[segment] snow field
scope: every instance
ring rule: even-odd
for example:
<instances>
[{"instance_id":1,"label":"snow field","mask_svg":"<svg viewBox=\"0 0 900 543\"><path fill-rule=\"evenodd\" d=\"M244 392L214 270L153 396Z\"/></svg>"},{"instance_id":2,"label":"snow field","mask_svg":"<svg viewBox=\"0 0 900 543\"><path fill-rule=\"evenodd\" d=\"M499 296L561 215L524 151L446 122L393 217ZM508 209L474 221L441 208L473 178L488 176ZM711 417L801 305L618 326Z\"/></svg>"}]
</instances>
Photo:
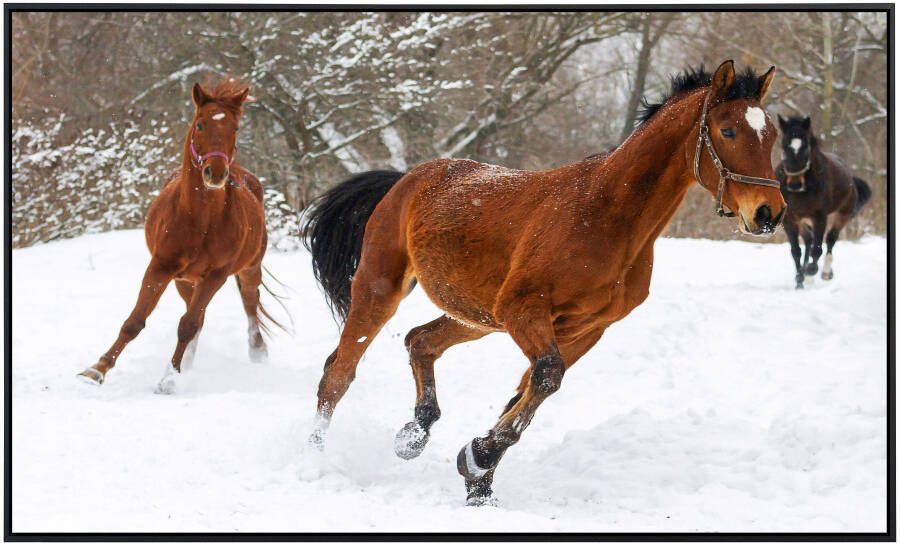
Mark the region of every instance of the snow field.
<instances>
[{"instance_id":1,"label":"snow field","mask_svg":"<svg viewBox=\"0 0 900 543\"><path fill-rule=\"evenodd\" d=\"M501 507L468 508L454 461L459 448L494 424L528 364L509 338L499 333L449 350L435 366L442 415L422 456L407 462L393 455L393 435L412 417L414 386L402 340L408 330L441 314L417 287L371 346L333 420L324 454L306 450L321 369L339 334L312 276L307 252L269 253L265 265L289 287L287 305L297 330L292 337L279 332L269 340L269 363L252 365L247 354L246 321L234 282L230 280L210 304L194 365L173 397L152 394L173 351L183 302L170 287L140 336L127 348L101 388L85 385L74 377L106 350L132 307L148 256L140 230L86 236L13 251L13 531L884 531L886 520L886 241L875 237L836 245L833 282L808 281L805 291L793 290L793 267L787 245L659 239L650 297L567 373L561 390L544 403L520 442L503 457L493 485ZM281 310L264 295L276 315Z\"/></svg>"}]
</instances>

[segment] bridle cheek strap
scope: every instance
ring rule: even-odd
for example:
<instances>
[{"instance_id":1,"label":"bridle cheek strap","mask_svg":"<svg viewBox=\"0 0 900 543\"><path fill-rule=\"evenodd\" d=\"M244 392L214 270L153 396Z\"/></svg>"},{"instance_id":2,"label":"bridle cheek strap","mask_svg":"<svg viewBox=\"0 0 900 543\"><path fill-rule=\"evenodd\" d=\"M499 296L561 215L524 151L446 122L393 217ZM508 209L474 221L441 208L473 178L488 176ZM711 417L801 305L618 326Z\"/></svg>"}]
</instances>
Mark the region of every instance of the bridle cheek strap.
<instances>
[{"instance_id":1,"label":"bridle cheek strap","mask_svg":"<svg viewBox=\"0 0 900 543\"><path fill-rule=\"evenodd\" d=\"M705 98L700 119L699 133L695 152L693 168L695 180L702 186L700 174L700 161L701 151L704 144L719 175L719 180L716 195L716 212L718 216L734 217L734 212L726 211L722 204L727 180L748 184L780 188L781 184L778 180L744 175L732 172L722 163L714 149L710 136L706 117L711 93L711 90Z\"/></svg>"}]
</instances>

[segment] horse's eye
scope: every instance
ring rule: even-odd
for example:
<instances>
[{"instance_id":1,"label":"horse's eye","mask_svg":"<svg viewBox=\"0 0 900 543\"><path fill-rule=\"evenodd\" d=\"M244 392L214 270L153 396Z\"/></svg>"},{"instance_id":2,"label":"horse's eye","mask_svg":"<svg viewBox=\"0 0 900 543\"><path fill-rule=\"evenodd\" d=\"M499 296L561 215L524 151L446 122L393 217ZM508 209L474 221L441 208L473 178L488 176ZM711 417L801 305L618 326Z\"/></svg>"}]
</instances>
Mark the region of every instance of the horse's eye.
<instances>
[{"instance_id":1,"label":"horse's eye","mask_svg":"<svg viewBox=\"0 0 900 543\"><path fill-rule=\"evenodd\" d=\"M196 125L196 127L198 131L202 131L203 130L203 126L201 122L198 121Z\"/></svg>"},{"instance_id":2,"label":"horse's eye","mask_svg":"<svg viewBox=\"0 0 900 543\"><path fill-rule=\"evenodd\" d=\"M727 138L733 138L735 137L735 133L733 129L729 128L722 128L720 131L723 136Z\"/></svg>"}]
</instances>

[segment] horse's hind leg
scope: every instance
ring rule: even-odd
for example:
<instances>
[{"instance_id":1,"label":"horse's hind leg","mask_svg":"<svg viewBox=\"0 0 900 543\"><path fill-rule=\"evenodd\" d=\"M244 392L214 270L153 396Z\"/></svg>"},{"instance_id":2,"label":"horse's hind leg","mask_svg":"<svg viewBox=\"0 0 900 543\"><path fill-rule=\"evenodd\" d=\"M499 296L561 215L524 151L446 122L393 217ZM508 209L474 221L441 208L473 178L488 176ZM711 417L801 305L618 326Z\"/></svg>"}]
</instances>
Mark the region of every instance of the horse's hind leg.
<instances>
[{"instance_id":1,"label":"horse's hind leg","mask_svg":"<svg viewBox=\"0 0 900 543\"><path fill-rule=\"evenodd\" d=\"M410 362L416 386L416 402L414 412L414 420L406 424L398 433L395 440L395 451L398 456L405 459L415 458L421 453L428 441L431 426L439 419L441 413L437 401L434 374L434 363L446 350L454 345L483 337L490 332L465 325L444 315L428 323L412 329L405 338L405 343L410 356Z\"/></svg>"},{"instance_id":2,"label":"horse's hind leg","mask_svg":"<svg viewBox=\"0 0 900 543\"><path fill-rule=\"evenodd\" d=\"M320 448L324 447L324 437L336 406L346 392L355 376L355 371L360 359L377 334L394 313L407 291L410 276L405 252L399 249L392 251L384 246L379 246L380 251L364 256L353 278L351 294L351 306L336 350L327 358L318 390L317 412L314 430L309 440L312 445Z\"/></svg>"},{"instance_id":3,"label":"horse's hind leg","mask_svg":"<svg viewBox=\"0 0 900 543\"><path fill-rule=\"evenodd\" d=\"M103 383L106 373L115 366L116 360L126 345L136 337L144 327L146 319L154 309L165 289L175 274L175 268L167 265L154 258L150 263L143 277L138 299L131 313L122 326L115 342L108 350L96 363L78 375L87 381L98 385Z\"/></svg>"},{"instance_id":4,"label":"horse's hind leg","mask_svg":"<svg viewBox=\"0 0 900 543\"><path fill-rule=\"evenodd\" d=\"M259 286L262 281L261 265L257 265L241 271L235 277L241 296L245 312L248 318L248 331L249 353L252 362L266 362L268 355L267 348L260 327L260 301Z\"/></svg>"},{"instance_id":5,"label":"horse's hind leg","mask_svg":"<svg viewBox=\"0 0 900 543\"><path fill-rule=\"evenodd\" d=\"M834 275L832 267L833 260L832 251L835 244L839 237L840 232L849 220L850 215L836 214L829 226L825 241L826 243L826 252L821 276L823 280L829 280L833 279Z\"/></svg>"}]
</instances>

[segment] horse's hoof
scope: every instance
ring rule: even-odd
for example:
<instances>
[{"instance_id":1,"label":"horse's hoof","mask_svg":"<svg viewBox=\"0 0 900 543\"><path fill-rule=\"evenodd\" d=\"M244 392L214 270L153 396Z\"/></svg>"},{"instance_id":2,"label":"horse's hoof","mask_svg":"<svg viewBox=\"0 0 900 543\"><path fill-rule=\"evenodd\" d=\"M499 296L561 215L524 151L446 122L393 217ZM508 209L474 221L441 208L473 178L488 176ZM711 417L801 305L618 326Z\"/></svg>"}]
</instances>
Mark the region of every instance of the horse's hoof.
<instances>
[{"instance_id":1,"label":"horse's hoof","mask_svg":"<svg viewBox=\"0 0 900 543\"><path fill-rule=\"evenodd\" d=\"M264 344L262 347L255 347L251 346L249 350L249 357L252 363L264 363L268 361L268 355L267 348Z\"/></svg>"},{"instance_id":2,"label":"horse's hoof","mask_svg":"<svg viewBox=\"0 0 900 543\"><path fill-rule=\"evenodd\" d=\"M496 507L500 505L499 500L493 495L489 488L488 495L484 496L478 495L468 496L466 501L466 505L474 507L487 506L492 506Z\"/></svg>"},{"instance_id":3,"label":"horse's hoof","mask_svg":"<svg viewBox=\"0 0 900 543\"><path fill-rule=\"evenodd\" d=\"M457 465L458 473L465 478L468 486L469 481L477 480L482 478L490 472L490 468L484 468L478 465L475 460L472 448L472 442L470 442L459 451L457 458Z\"/></svg>"},{"instance_id":4,"label":"horse's hoof","mask_svg":"<svg viewBox=\"0 0 900 543\"><path fill-rule=\"evenodd\" d=\"M324 433L320 430L315 430L308 439L308 444L311 449L318 451L323 451L325 446Z\"/></svg>"},{"instance_id":5,"label":"horse's hoof","mask_svg":"<svg viewBox=\"0 0 900 543\"><path fill-rule=\"evenodd\" d=\"M176 381L169 376L165 377L159 382L154 390L154 394L167 395L173 395L176 391Z\"/></svg>"},{"instance_id":6,"label":"horse's hoof","mask_svg":"<svg viewBox=\"0 0 900 543\"><path fill-rule=\"evenodd\" d=\"M88 368L81 372L77 376L80 380L86 383L99 386L104 382L104 375L99 371L93 368Z\"/></svg>"},{"instance_id":7,"label":"horse's hoof","mask_svg":"<svg viewBox=\"0 0 900 543\"><path fill-rule=\"evenodd\" d=\"M809 276L811 276L815 275L818 271L818 265L814 263L809 263L806 268L805 270L805 274Z\"/></svg>"},{"instance_id":8,"label":"horse's hoof","mask_svg":"<svg viewBox=\"0 0 900 543\"><path fill-rule=\"evenodd\" d=\"M415 421L411 421L404 426L397 434L395 438L394 448L397 456L406 460L410 460L419 456L424 449L429 439L429 432Z\"/></svg>"},{"instance_id":9,"label":"horse's hoof","mask_svg":"<svg viewBox=\"0 0 900 543\"><path fill-rule=\"evenodd\" d=\"M833 279L834 275L833 271L823 271L821 275L821 278L826 281L829 281Z\"/></svg>"}]
</instances>

